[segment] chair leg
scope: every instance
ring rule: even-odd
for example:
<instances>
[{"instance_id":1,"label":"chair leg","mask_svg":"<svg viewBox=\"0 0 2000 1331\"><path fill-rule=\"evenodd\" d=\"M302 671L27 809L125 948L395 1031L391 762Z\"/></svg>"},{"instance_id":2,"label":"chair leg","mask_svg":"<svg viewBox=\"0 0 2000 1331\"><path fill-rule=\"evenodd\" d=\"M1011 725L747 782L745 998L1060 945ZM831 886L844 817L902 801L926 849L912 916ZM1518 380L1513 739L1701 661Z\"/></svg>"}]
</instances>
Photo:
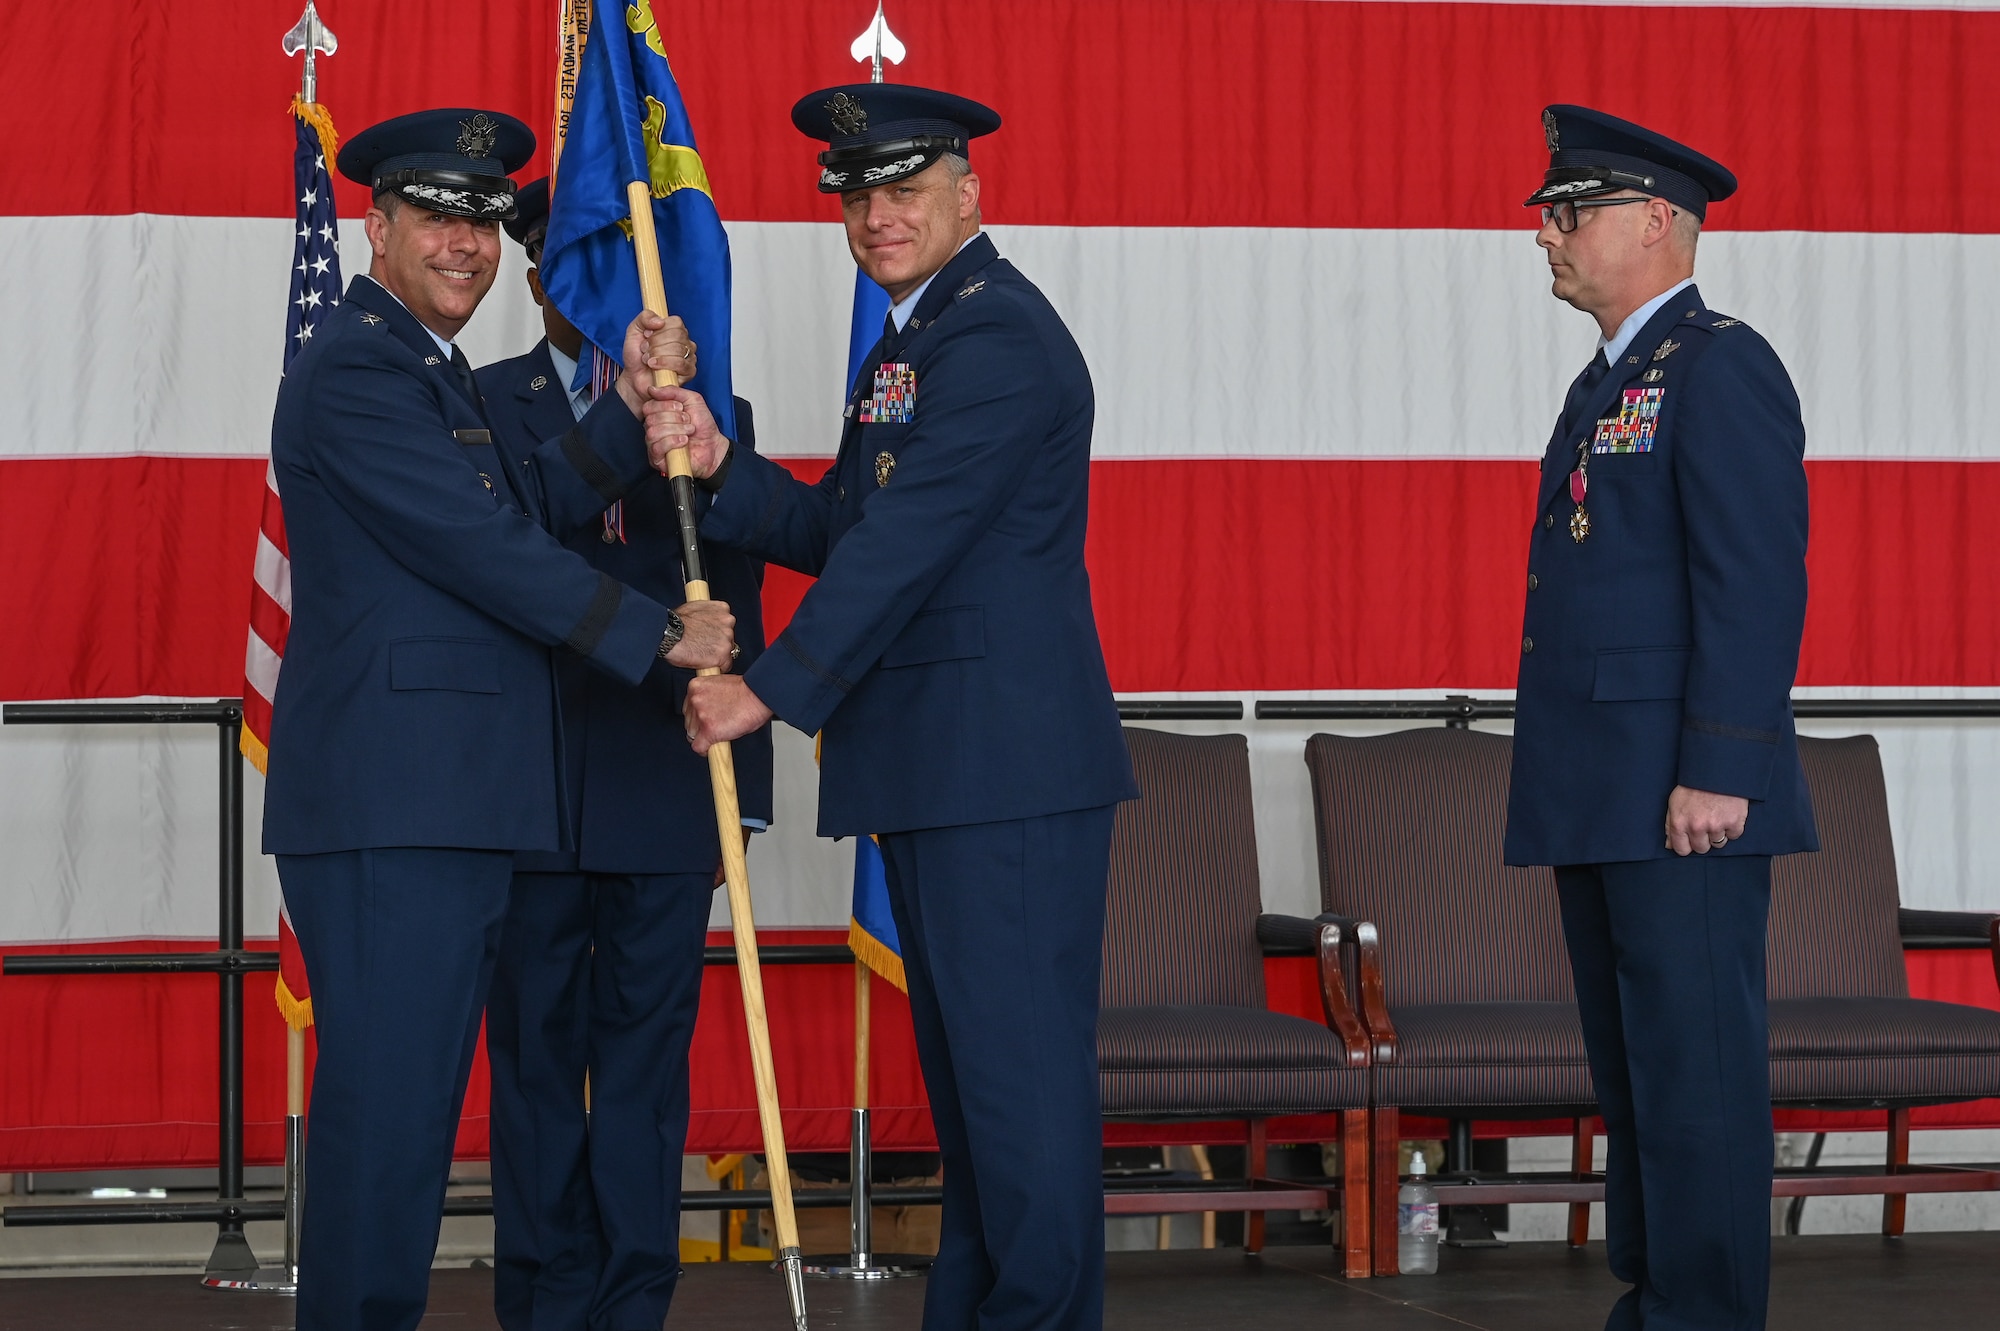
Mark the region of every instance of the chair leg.
<instances>
[{"instance_id":1,"label":"chair leg","mask_svg":"<svg viewBox=\"0 0 2000 1331\"><path fill-rule=\"evenodd\" d=\"M1368 1278L1372 1273L1372 1198L1369 1184L1371 1169L1370 1114L1364 1109L1342 1111L1340 1118L1342 1133L1341 1157L1342 1171L1341 1218L1343 1249L1342 1274L1349 1279Z\"/></svg>"},{"instance_id":2,"label":"chair leg","mask_svg":"<svg viewBox=\"0 0 2000 1331\"><path fill-rule=\"evenodd\" d=\"M1910 1163L1910 1125L1911 1111L1907 1108L1894 1108L1889 1111L1887 1139L1887 1167L1892 1174ZM1883 1212L1882 1233L1886 1236L1899 1237L1904 1234L1907 1208L1907 1194L1885 1194Z\"/></svg>"},{"instance_id":3,"label":"chair leg","mask_svg":"<svg viewBox=\"0 0 2000 1331\"><path fill-rule=\"evenodd\" d=\"M1580 1117L1573 1121L1572 1171L1580 1181L1592 1168L1594 1149L1594 1137L1588 1117ZM1568 1243L1571 1248L1581 1248L1587 1245L1590 1219L1590 1205L1586 1201L1570 1204Z\"/></svg>"},{"instance_id":4,"label":"chair leg","mask_svg":"<svg viewBox=\"0 0 2000 1331\"><path fill-rule=\"evenodd\" d=\"M1266 1122L1260 1118L1249 1121L1248 1161L1247 1176L1251 1181L1261 1181L1268 1177L1268 1143ZM1259 1255L1264 1245L1266 1212L1260 1210L1245 1213L1245 1256Z\"/></svg>"},{"instance_id":5,"label":"chair leg","mask_svg":"<svg viewBox=\"0 0 2000 1331\"><path fill-rule=\"evenodd\" d=\"M1372 1115L1372 1156L1369 1179L1374 1202L1371 1232L1374 1274L1378 1276L1400 1275L1398 1250L1397 1193L1400 1186L1399 1121L1397 1108L1376 1107Z\"/></svg>"},{"instance_id":6,"label":"chair leg","mask_svg":"<svg viewBox=\"0 0 2000 1331\"><path fill-rule=\"evenodd\" d=\"M1190 1148L1199 1177L1205 1181L1213 1181L1214 1174L1206 1145L1197 1144ZM1201 1248L1212 1249L1216 1247L1217 1238L1216 1211L1202 1212L1202 1233Z\"/></svg>"}]
</instances>

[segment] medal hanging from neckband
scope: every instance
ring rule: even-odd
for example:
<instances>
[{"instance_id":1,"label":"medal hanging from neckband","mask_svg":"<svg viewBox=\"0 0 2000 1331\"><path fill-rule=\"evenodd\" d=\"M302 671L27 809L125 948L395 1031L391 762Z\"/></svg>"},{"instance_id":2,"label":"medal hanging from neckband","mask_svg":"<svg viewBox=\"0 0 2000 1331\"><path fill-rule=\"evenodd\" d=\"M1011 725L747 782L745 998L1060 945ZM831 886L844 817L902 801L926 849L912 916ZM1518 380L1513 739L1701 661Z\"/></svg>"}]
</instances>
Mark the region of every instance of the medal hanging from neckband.
<instances>
[{"instance_id":1,"label":"medal hanging from neckband","mask_svg":"<svg viewBox=\"0 0 2000 1331\"><path fill-rule=\"evenodd\" d=\"M1580 544L1589 536L1591 528L1591 521L1584 504L1588 489L1588 447L1579 449L1576 468L1569 474L1568 481L1570 495L1575 505L1570 521L1570 532L1574 541Z\"/></svg>"}]
</instances>

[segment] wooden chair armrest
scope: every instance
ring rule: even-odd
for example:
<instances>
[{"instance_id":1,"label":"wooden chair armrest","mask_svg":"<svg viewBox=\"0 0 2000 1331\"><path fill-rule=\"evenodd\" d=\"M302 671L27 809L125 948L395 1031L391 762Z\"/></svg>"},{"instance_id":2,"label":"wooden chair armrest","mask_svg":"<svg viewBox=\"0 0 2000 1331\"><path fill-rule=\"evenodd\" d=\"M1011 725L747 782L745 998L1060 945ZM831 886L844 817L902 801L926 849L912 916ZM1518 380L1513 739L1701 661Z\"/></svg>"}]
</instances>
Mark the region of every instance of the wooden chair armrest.
<instances>
[{"instance_id":1,"label":"wooden chair armrest","mask_svg":"<svg viewBox=\"0 0 2000 1331\"><path fill-rule=\"evenodd\" d=\"M1386 1064L1396 1062L1398 1046L1397 1036L1388 1012L1379 933L1374 923L1364 921L1357 925L1355 932L1360 961L1360 988L1362 1015L1373 1042L1373 1062Z\"/></svg>"},{"instance_id":2,"label":"wooden chair armrest","mask_svg":"<svg viewBox=\"0 0 2000 1331\"><path fill-rule=\"evenodd\" d=\"M1342 965L1341 954L1344 944L1342 926L1329 922L1322 922L1317 927L1317 963L1323 1009L1328 1028L1340 1036L1345 1047L1348 1065L1352 1067L1366 1067L1370 1061L1370 1043L1367 1029L1355 1009Z\"/></svg>"}]
</instances>

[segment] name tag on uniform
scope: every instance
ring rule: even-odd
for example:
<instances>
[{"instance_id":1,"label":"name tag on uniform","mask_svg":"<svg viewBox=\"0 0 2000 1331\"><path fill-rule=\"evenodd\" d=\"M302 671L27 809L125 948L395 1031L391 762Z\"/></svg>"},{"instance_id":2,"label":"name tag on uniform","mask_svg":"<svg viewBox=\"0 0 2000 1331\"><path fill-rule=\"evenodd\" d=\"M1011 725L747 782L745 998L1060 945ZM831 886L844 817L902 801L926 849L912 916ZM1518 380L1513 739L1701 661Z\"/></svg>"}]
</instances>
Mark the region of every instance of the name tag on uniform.
<instances>
[{"instance_id":1,"label":"name tag on uniform","mask_svg":"<svg viewBox=\"0 0 2000 1331\"><path fill-rule=\"evenodd\" d=\"M454 429L452 433L457 441L464 445L491 445L491 432L486 429Z\"/></svg>"},{"instance_id":2,"label":"name tag on uniform","mask_svg":"<svg viewBox=\"0 0 2000 1331\"><path fill-rule=\"evenodd\" d=\"M1624 390L1619 415L1598 420L1591 448L1593 454L1643 453L1652 451L1664 390L1660 388L1631 388Z\"/></svg>"},{"instance_id":3,"label":"name tag on uniform","mask_svg":"<svg viewBox=\"0 0 2000 1331\"><path fill-rule=\"evenodd\" d=\"M910 423L914 418L916 399L916 378L911 364L886 362L879 365L875 373L873 395L861 405L858 419L863 423Z\"/></svg>"}]
</instances>

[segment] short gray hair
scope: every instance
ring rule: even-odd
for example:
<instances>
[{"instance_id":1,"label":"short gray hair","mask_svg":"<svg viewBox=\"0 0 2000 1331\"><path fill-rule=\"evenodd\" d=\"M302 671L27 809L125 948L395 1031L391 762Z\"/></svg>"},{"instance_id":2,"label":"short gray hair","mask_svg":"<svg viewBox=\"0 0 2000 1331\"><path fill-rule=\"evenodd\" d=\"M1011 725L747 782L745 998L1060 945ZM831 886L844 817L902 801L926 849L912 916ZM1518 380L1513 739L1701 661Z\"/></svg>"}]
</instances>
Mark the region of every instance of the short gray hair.
<instances>
[{"instance_id":1,"label":"short gray hair","mask_svg":"<svg viewBox=\"0 0 2000 1331\"><path fill-rule=\"evenodd\" d=\"M1673 229L1678 243L1690 258L1695 254L1703 221L1693 212L1684 208L1677 208L1673 224Z\"/></svg>"},{"instance_id":2,"label":"short gray hair","mask_svg":"<svg viewBox=\"0 0 2000 1331\"><path fill-rule=\"evenodd\" d=\"M948 180L954 184L961 180L971 172L969 160L963 154L947 153L937 159L945 165Z\"/></svg>"}]
</instances>

